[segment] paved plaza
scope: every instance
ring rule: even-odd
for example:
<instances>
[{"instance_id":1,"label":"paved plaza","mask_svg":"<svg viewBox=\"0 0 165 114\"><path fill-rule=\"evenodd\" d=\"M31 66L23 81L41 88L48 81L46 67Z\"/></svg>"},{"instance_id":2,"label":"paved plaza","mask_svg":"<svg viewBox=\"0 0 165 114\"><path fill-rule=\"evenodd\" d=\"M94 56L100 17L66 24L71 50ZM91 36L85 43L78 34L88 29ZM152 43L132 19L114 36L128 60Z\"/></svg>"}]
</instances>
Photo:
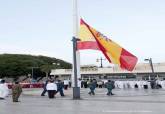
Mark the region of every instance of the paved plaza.
<instances>
[{"instance_id":1,"label":"paved plaza","mask_svg":"<svg viewBox=\"0 0 165 114\"><path fill-rule=\"evenodd\" d=\"M142 89L115 89L113 92L116 94L113 96L107 96L106 94L106 90L105 88L99 89L97 87L96 91L96 95L94 96L89 96L88 93L89 89L81 89L81 100L73 100L72 97L72 89L65 91L66 96L64 97L60 97L58 93L55 99L50 99L49 100L47 96L41 97L40 94L42 90L43 89L24 89L24 91L20 99L21 102L15 103L12 102L11 96L10 96L5 100L0 100L0 114L164 114L165 112L165 90L161 89L157 89L153 90L149 89L146 90Z\"/></svg>"}]
</instances>

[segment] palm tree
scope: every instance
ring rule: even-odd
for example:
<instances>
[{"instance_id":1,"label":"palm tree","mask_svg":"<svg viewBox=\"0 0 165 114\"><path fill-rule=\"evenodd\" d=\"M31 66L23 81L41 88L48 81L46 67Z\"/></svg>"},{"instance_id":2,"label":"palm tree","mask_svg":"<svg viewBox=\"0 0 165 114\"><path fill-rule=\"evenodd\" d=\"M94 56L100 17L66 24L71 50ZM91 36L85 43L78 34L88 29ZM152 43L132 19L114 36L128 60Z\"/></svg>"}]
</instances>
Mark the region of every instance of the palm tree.
<instances>
[{"instance_id":1,"label":"palm tree","mask_svg":"<svg viewBox=\"0 0 165 114\"><path fill-rule=\"evenodd\" d=\"M48 80L48 74L50 73L51 69L55 69L59 67L59 65L57 64L46 64L44 65L43 65L40 67L42 72L45 72L46 73L46 77Z\"/></svg>"},{"instance_id":2,"label":"palm tree","mask_svg":"<svg viewBox=\"0 0 165 114\"><path fill-rule=\"evenodd\" d=\"M41 71L46 73L46 77L48 80L48 75L49 73L53 67L53 66L49 64L46 64L41 66Z\"/></svg>"}]
</instances>

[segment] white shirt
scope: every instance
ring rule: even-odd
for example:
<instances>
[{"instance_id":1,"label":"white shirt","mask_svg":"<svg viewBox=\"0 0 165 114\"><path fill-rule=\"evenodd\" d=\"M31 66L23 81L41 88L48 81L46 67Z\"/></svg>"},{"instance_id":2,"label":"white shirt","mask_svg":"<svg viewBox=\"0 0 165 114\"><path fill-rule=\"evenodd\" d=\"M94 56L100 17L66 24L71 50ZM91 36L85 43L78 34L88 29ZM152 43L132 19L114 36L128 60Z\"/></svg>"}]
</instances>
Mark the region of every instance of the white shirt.
<instances>
[{"instance_id":1,"label":"white shirt","mask_svg":"<svg viewBox=\"0 0 165 114\"><path fill-rule=\"evenodd\" d=\"M0 97L3 98L7 97L9 93L9 91L8 87L6 83L2 84L0 84Z\"/></svg>"},{"instance_id":2,"label":"white shirt","mask_svg":"<svg viewBox=\"0 0 165 114\"><path fill-rule=\"evenodd\" d=\"M131 88L135 88L135 81L130 81L129 83Z\"/></svg>"},{"instance_id":3,"label":"white shirt","mask_svg":"<svg viewBox=\"0 0 165 114\"><path fill-rule=\"evenodd\" d=\"M77 86L81 88L81 80L76 81L78 82L78 85Z\"/></svg>"},{"instance_id":4,"label":"white shirt","mask_svg":"<svg viewBox=\"0 0 165 114\"><path fill-rule=\"evenodd\" d=\"M69 81L68 80L64 80L64 85L69 85Z\"/></svg>"},{"instance_id":5,"label":"white shirt","mask_svg":"<svg viewBox=\"0 0 165 114\"><path fill-rule=\"evenodd\" d=\"M161 85L164 90L165 88L165 81L163 81L165 80L161 81Z\"/></svg>"},{"instance_id":6,"label":"white shirt","mask_svg":"<svg viewBox=\"0 0 165 114\"><path fill-rule=\"evenodd\" d=\"M48 83L46 87L47 90L56 90L57 92L57 85L54 83Z\"/></svg>"}]
</instances>

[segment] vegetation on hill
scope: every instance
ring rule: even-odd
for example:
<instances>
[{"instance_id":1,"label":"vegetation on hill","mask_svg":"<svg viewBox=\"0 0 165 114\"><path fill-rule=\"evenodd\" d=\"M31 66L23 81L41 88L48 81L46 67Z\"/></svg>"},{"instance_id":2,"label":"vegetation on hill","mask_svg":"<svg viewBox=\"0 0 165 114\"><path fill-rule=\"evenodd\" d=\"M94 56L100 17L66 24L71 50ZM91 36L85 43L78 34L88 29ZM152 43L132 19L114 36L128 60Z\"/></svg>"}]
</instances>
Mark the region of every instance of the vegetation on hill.
<instances>
[{"instance_id":1,"label":"vegetation on hill","mask_svg":"<svg viewBox=\"0 0 165 114\"><path fill-rule=\"evenodd\" d=\"M33 70L33 74L34 78L38 76L45 76L49 73L51 69L59 69L63 68L65 69L69 69L71 68L71 64L65 61L59 59L43 56L34 56L30 55L16 54L0 54L0 78L4 77L8 77L17 78L20 76L25 76L32 75L32 68Z\"/></svg>"}]
</instances>

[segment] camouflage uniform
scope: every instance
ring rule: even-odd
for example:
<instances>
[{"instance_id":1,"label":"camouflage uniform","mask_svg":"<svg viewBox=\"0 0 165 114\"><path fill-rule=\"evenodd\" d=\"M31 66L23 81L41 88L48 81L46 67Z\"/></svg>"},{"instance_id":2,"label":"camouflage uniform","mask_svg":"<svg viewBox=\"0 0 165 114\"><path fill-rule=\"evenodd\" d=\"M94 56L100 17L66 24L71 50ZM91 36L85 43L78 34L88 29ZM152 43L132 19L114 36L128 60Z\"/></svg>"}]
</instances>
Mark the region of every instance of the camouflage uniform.
<instances>
[{"instance_id":1,"label":"camouflage uniform","mask_svg":"<svg viewBox=\"0 0 165 114\"><path fill-rule=\"evenodd\" d=\"M22 92L22 88L20 84L14 84L12 88L12 94L13 102L18 102L18 99Z\"/></svg>"},{"instance_id":2,"label":"camouflage uniform","mask_svg":"<svg viewBox=\"0 0 165 114\"><path fill-rule=\"evenodd\" d=\"M112 90L114 87L114 82L109 80L106 84L106 87L108 91L107 95L113 95Z\"/></svg>"},{"instance_id":3,"label":"camouflage uniform","mask_svg":"<svg viewBox=\"0 0 165 114\"><path fill-rule=\"evenodd\" d=\"M95 95L95 92L94 91L96 87L96 81L91 80L89 83L89 85L88 85L90 89L90 92L87 94L89 94L92 95L90 94Z\"/></svg>"}]
</instances>

